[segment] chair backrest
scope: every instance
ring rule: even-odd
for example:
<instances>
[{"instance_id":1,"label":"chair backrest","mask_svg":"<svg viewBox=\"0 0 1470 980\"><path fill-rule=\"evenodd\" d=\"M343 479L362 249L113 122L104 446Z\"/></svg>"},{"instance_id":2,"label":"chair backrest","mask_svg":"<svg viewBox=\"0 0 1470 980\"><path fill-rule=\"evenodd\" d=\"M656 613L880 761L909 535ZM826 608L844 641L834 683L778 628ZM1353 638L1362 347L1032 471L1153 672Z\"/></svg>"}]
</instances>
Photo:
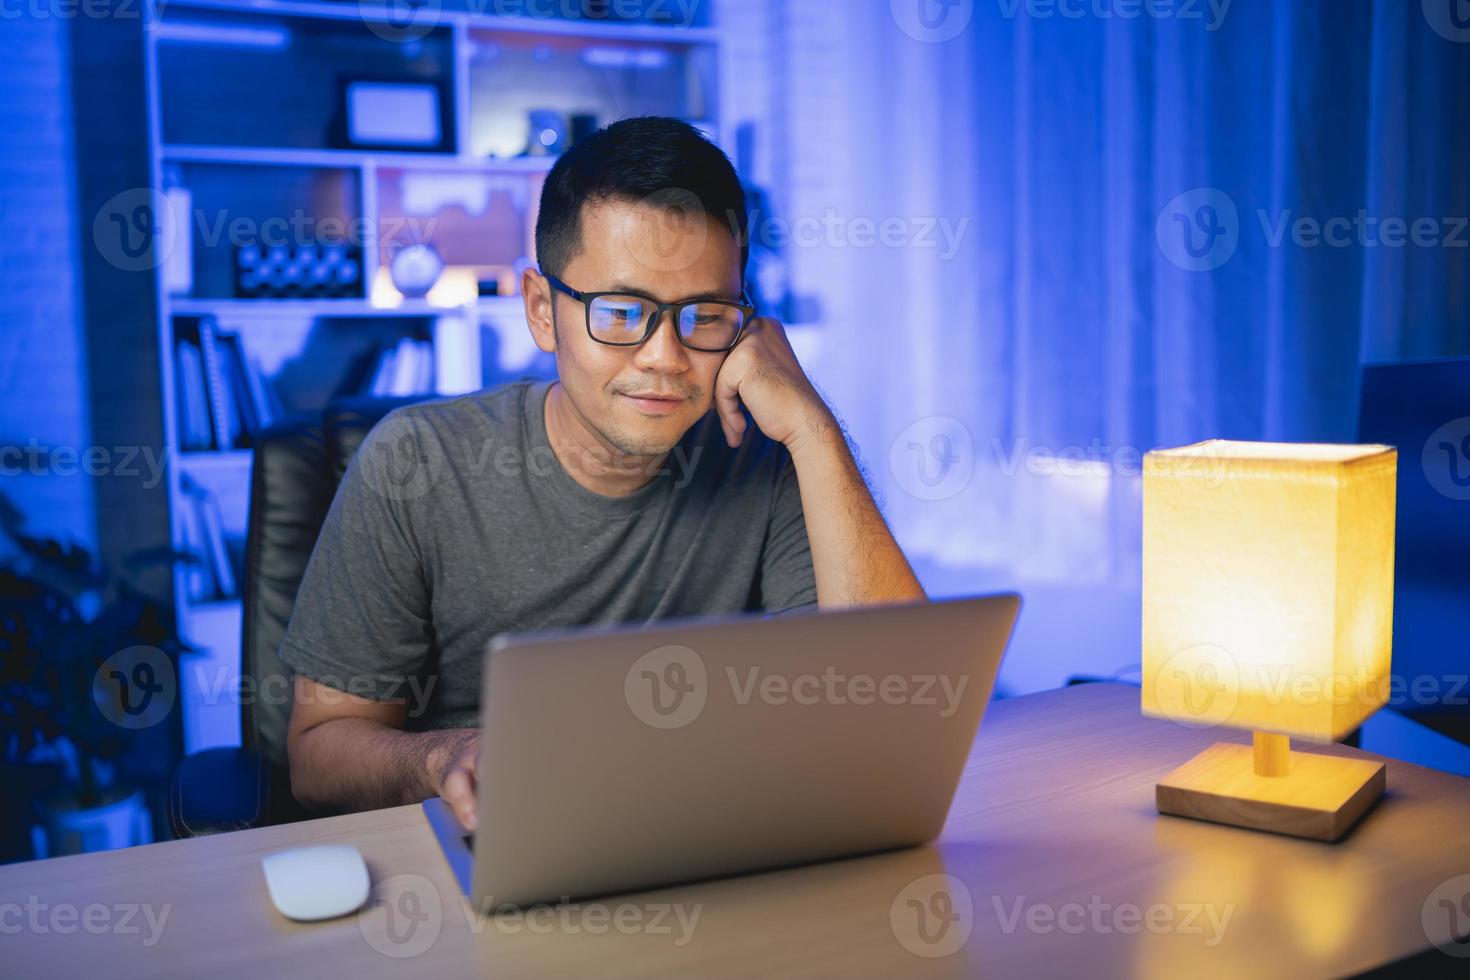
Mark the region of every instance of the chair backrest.
<instances>
[{"instance_id":1,"label":"chair backrest","mask_svg":"<svg viewBox=\"0 0 1470 980\"><path fill-rule=\"evenodd\" d=\"M1391 702L1396 709L1459 740L1470 742L1470 686L1465 685L1466 663L1463 630L1465 611L1470 602L1470 467L1470 357L1366 365L1363 369L1359 418L1359 439L1395 445L1398 455L1393 674L1403 680Z\"/></svg>"},{"instance_id":2,"label":"chair backrest","mask_svg":"<svg viewBox=\"0 0 1470 980\"><path fill-rule=\"evenodd\" d=\"M422 399L402 399L357 399L332 402L318 418L295 418L268 429L258 438L253 461L246 547L242 626L242 674L262 696L242 699L242 743L264 756L272 769L273 800L289 801L286 756L286 734L290 711L291 670L279 660L278 651L288 625L298 589L340 479L372 426L394 409Z\"/></svg>"}]
</instances>

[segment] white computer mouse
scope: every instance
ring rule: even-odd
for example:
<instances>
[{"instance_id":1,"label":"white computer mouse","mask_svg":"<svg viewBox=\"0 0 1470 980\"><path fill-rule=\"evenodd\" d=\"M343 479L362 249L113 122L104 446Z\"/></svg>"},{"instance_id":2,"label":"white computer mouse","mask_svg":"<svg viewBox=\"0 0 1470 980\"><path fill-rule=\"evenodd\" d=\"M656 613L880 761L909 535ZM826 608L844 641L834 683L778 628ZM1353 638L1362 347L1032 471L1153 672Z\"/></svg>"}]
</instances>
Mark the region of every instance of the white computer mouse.
<instances>
[{"instance_id":1,"label":"white computer mouse","mask_svg":"<svg viewBox=\"0 0 1470 980\"><path fill-rule=\"evenodd\" d=\"M317 921L345 915L362 907L370 893L369 873L365 861L357 848L350 845L325 845L294 849L271 854L261 859L270 899L283 916L299 921Z\"/></svg>"}]
</instances>

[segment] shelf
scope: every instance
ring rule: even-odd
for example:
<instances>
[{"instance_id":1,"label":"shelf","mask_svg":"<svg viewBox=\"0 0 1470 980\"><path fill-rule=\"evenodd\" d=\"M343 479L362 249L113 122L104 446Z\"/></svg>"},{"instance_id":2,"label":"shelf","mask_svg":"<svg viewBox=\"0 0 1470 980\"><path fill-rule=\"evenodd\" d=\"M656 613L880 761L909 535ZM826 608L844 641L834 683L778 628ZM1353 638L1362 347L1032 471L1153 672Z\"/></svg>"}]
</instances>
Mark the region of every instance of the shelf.
<instances>
[{"instance_id":1,"label":"shelf","mask_svg":"<svg viewBox=\"0 0 1470 980\"><path fill-rule=\"evenodd\" d=\"M194 602L186 600L186 614L192 617L228 617L239 613L242 608L242 599L238 596L231 596Z\"/></svg>"},{"instance_id":2,"label":"shelf","mask_svg":"<svg viewBox=\"0 0 1470 980\"><path fill-rule=\"evenodd\" d=\"M712 43L717 39L717 31L710 27L688 27L631 22L559 19L530 16L517 17L449 10L435 7L433 26L444 26L459 23L478 29L605 40L636 40L683 44ZM331 3L312 0L169 0L168 9L221 11L248 14L265 14L334 20L402 24L392 19L386 4L380 9L364 3Z\"/></svg>"},{"instance_id":3,"label":"shelf","mask_svg":"<svg viewBox=\"0 0 1470 980\"><path fill-rule=\"evenodd\" d=\"M478 173L540 174L548 172L555 163L556 157L477 158L468 156L402 151L368 151L341 149L302 149L207 145L165 144L162 148L163 160L170 163L206 163L358 169L371 165L384 169L456 170Z\"/></svg>"},{"instance_id":4,"label":"shelf","mask_svg":"<svg viewBox=\"0 0 1470 980\"><path fill-rule=\"evenodd\" d=\"M171 0L157 18L175 31L143 31L151 185L188 191L187 220L189 277L160 278L153 286L161 360L159 401L169 444L169 533L177 546L197 539L180 485L184 476L215 496L232 563L247 530L253 449L181 452L177 337L193 317L213 317L272 386L289 413L316 411L341 388L355 387L358 361L407 337L432 342L435 395L455 395L528 375L554 377L555 357L540 350L525 323L523 296L475 297L477 281L498 280L502 290L519 288L513 270L533 254L537 185L556 163L556 156L525 157L532 109L594 117L601 123L632 115L667 114L719 127L719 31L710 26L712 2L693 8L692 26L531 16L552 4L477 0L429 0L407 26L392 15L408 12L398 0ZM299 214L320 225L301 234L326 239L325 222L360 223L376 231L410 215L433 215L441 254L455 274L434 297L380 306L398 291L375 287L399 238L394 234L362 236L362 298L236 299L235 239L220 237L221 221L244 220L259 238L266 222ZM177 568L173 577L181 629L203 649L181 669L180 692L187 750L239 742L239 704L217 693L232 690L240 668L241 599L188 600L192 576ZM445 144L429 150L351 148L344 133L343 78L422 82L439 87Z\"/></svg>"},{"instance_id":5,"label":"shelf","mask_svg":"<svg viewBox=\"0 0 1470 980\"><path fill-rule=\"evenodd\" d=\"M182 466L190 470L212 470L216 469L249 468L253 459L253 451L248 449L180 451L176 457Z\"/></svg>"},{"instance_id":6,"label":"shelf","mask_svg":"<svg viewBox=\"0 0 1470 980\"><path fill-rule=\"evenodd\" d=\"M626 22L608 22L561 20L547 18L471 15L462 15L468 27L481 30L553 35L598 40L641 41L691 45L713 43L717 37L715 29L704 27L684 27Z\"/></svg>"},{"instance_id":7,"label":"shelf","mask_svg":"<svg viewBox=\"0 0 1470 980\"><path fill-rule=\"evenodd\" d=\"M469 306L433 306L423 301L406 301L398 307L379 307L364 299L257 299L172 297L167 300L168 310L172 315L191 316L257 313L271 313L301 317L310 316L437 317L463 313ZM518 312L523 309L522 297L518 296L482 297L473 307L481 312L502 313L512 309Z\"/></svg>"}]
</instances>

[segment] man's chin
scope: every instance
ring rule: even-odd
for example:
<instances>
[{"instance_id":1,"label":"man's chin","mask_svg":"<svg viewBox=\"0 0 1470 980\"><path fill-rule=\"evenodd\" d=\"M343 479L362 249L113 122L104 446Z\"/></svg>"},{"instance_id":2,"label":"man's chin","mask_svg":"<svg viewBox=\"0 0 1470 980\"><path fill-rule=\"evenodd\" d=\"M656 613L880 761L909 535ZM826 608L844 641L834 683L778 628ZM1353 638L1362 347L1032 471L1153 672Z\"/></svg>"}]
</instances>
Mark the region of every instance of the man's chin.
<instances>
[{"instance_id":1,"label":"man's chin","mask_svg":"<svg viewBox=\"0 0 1470 980\"><path fill-rule=\"evenodd\" d=\"M641 411L625 398L619 396L615 399L622 404L621 411L617 413L617 431L606 434L618 437L610 440L624 452L633 455L660 455L669 451L692 425L686 405L677 411L664 415L649 415Z\"/></svg>"},{"instance_id":2,"label":"man's chin","mask_svg":"<svg viewBox=\"0 0 1470 980\"><path fill-rule=\"evenodd\" d=\"M658 460L667 454L677 445L689 427L672 418L661 424L643 419L643 424L636 427L624 426L613 432L604 433L606 439L622 453L629 457L645 457L652 461Z\"/></svg>"},{"instance_id":3,"label":"man's chin","mask_svg":"<svg viewBox=\"0 0 1470 980\"><path fill-rule=\"evenodd\" d=\"M651 439L637 440L618 440L614 442L620 451L630 458L630 464L636 459L645 459L651 464L660 460L670 452L678 443L677 437L671 441L666 438L661 437L655 440Z\"/></svg>"}]
</instances>

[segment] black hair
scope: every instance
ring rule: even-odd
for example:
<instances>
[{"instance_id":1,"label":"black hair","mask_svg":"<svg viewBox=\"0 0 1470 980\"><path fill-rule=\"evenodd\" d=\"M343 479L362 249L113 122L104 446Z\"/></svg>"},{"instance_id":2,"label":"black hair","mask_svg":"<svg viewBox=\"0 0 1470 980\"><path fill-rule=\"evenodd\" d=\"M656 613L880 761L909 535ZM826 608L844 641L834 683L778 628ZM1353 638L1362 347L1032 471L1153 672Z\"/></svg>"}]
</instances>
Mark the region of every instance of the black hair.
<instances>
[{"instance_id":1,"label":"black hair","mask_svg":"<svg viewBox=\"0 0 1470 980\"><path fill-rule=\"evenodd\" d=\"M667 202L669 207L692 210L697 206L729 230L741 248L740 267L743 280L748 254L748 219L744 192L737 172L724 152L694 127L676 118L649 116L620 120L575 143L553 166L543 186L535 237L538 262L543 271L560 277L581 245L581 215L584 204L618 200Z\"/></svg>"}]
</instances>

